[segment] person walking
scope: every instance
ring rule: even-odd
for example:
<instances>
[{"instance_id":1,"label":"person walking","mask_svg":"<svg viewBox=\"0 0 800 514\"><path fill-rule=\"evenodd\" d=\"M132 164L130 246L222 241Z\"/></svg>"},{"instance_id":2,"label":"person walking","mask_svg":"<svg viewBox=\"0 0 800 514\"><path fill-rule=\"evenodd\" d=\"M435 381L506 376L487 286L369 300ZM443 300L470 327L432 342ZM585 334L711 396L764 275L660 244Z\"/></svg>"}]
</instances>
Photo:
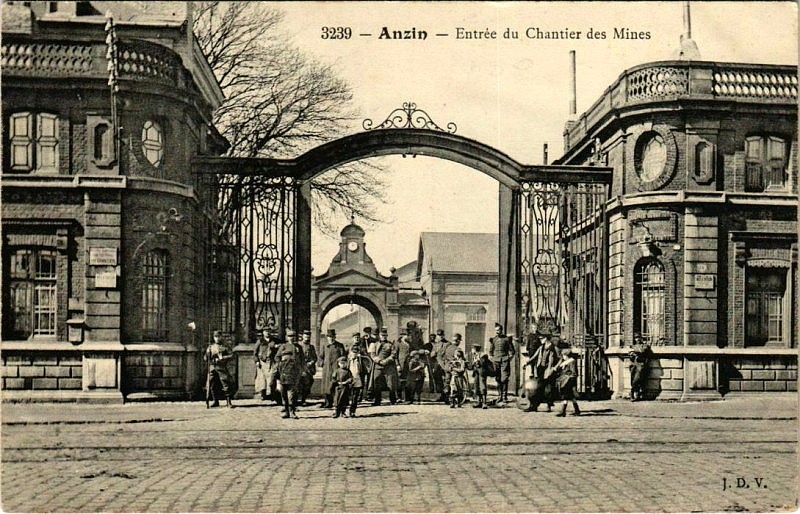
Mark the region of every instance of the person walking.
<instances>
[{"instance_id":1,"label":"person walking","mask_svg":"<svg viewBox=\"0 0 800 514\"><path fill-rule=\"evenodd\" d=\"M511 364L516 353L513 343L512 338L504 334L503 326L499 324L495 324L495 336L490 339L489 350L488 352L494 366L499 398L497 403L503 403L508 402L508 384L511 372Z\"/></svg>"},{"instance_id":2,"label":"person walking","mask_svg":"<svg viewBox=\"0 0 800 514\"><path fill-rule=\"evenodd\" d=\"M299 393L298 401L300 406L305 406L310 396L314 381L314 377L316 373L316 365L318 358L316 350L311 340L311 334L310 330L304 330L301 339L300 346L303 352L304 358L304 367L302 377L302 384Z\"/></svg>"},{"instance_id":3,"label":"person walking","mask_svg":"<svg viewBox=\"0 0 800 514\"><path fill-rule=\"evenodd\" d=\"M563 402L561 409L557 415L561 417L565 416L568 404L571 401L573 408L573 415L578 416L581 414L576 398L576 389L578 373L577 361L571 353L571 349L568 345L561 348L560 359L556 365L557 383L560 398Z\"/></svg>"},{"instance_id":4,"label":"person walking","mask_svg":"<svg viewBox=\"0 0 800 514\"><path fill-rule=\"evenodd\" d=\"M554 404L555 388L555 377L556 366L559 360L559 354L552 340L552 335L547 333L539 333L540 344L529 361L532 371L533 377L538 379L540 388L542 392L540 397L546 402L548 412L550 412Z\"/></svg>"},{"instance_id":5,"label":"person walking","mask_svg":"<svg viewBox=\"0 0 800 514\"><path fill-rule=\"evenodd\" d=\"M286 329L286 342L280 345L276 355L278 363L278 374L284 409L283 419L290 418L299 419L296 412L298 392L301 386L302 375L304 371L305 363L305 359L301 346L295 341L296 337L294 330Z\"/></svg>"},{"instance_id":6,"label":"person walking","mask_svg":"<svg viewBox=\"0 0 800 514\"><path fill-rule=\"evenodd\" d=\"M206 407L218 407L221 395L225 398L227 407L232 408L233 406L231 400L236 391L236 384L234 378L228 371L227 364L234 356L228 347L224 344L221 331L213 331L213 342L208 346L204 355L204 359L208 364L206 387ZM213 399L213 405L209 404Z\"/></svg>"},{"instance_id":7,"label":"person walking","mask_svg":"<svg viewBox=\"0 0 800 514\"><path fill-rule=\"evenodd\" d=\"M375 354L372 358L374 365L373 373L371 378L374 398L372 405L377 406L381 404L382 398L382 391L385 386L389 391L390 404L395 404L397 400L398 380L397 364L398 356L398 350L395 344L388 340L388 332L386 328L381 328L379 338Z\"/></svg>"},{"instance_id":8,"label":"person walking","mask_svg":"<svg viewBox=\"0 0 800 514\"><path fill-rule=\"evenodd\" d=\"M333 383L331 379L337 367L337 362L339 358L345 356L346 352L344 346L336 340L336 331L333 329L329 329L326 334L327 342L320 352L318 363L322 370L322 393L325 399L319 408L333 408Z\"/></svg>"}]
</instances>

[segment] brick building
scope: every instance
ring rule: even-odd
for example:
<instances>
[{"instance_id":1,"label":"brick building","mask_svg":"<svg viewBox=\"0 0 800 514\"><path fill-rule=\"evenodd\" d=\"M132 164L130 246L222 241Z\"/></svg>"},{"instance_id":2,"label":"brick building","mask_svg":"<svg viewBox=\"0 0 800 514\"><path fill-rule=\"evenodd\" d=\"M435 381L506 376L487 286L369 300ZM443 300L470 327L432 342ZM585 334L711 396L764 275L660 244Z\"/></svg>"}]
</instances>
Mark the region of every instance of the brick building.
<instances>
[{"instance_id":1,"label":"brick building","mask_svg":"<svg viewBox=\"0 0 800 514\"><path fill-rule=\"evenodd\" d=\"M653 346L655 357L648 385L650 397L665 398L717 397L728 392L797 390L797 192L797 67L682 60L648 63L625 71L584 114L568 122L564 134L565 153L557 164L603 164L615 168L608 212L609 261L608 354L614 378L613 390L625 395L629 382L626 357L636 333Z\"/></svg>"},{"instance_id":2,"label":"brick building","mask_svg":"<svg viewBox=\"0 0 800 514\"><path fill-rule=\"evenodd\" d=\"M92 2L7 2L3 4L2 78L3 158L0 182L2 189L3 320L2 349L4 399L115 399L144 397L186 397L200 390L199 346L208 338L209 320L219 318L218 291L209 289L223 259L212 259L215 229L213 195L194 181L190 162L195 155L219 155L228 145L211 124L211 114L224 97L193 37L191 4L98 3L114 17L111 24Z\"/></svg>"}]
</instances>

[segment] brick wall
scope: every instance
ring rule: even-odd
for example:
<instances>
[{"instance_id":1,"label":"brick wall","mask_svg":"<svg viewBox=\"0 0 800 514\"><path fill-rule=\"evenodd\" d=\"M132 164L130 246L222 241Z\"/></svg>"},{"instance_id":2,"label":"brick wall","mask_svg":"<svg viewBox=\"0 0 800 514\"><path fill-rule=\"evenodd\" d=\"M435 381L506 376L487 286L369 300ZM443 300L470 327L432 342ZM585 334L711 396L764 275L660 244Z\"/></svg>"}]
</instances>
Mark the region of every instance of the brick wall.
<instances>
[{"instance_id":1,"label":"brick wall","mask_svg":"<svg viewBox=\"0 0 800 514\"><path fill-rule=\"evenodd\" d=\"M11 390L80 390L82 386L82 363L80 355L72 353L53 353L37 352L21 353L4 351L2 358L2 384L4 389Z\"/></svg>"},{"instance_id":2,"label":"brick wall","mask_svg":"<svg viewBox=\"0 0 800 514\"><path fill-rule=\"evenodd\" d=\"M129 354L124 357L123 374L123 381L125 385L126 393L137 391L168 390L184 390L185 375L182 355L167 353L137 353Z\"/></svg>"},{"instance_id":3,"label":"brick wall","mask_svg":"<svg viewBox=\"0 0 800 514\"><path fill-rule=\"evenodd\" d=\"M797 391L797 356L755 356L753 357L741 358L734 357L722 359L721 363L720 378L721 386L731 392L754 392Z\"/></svg>"},{"instance_id":4,"label":"brick wall","mask_svg":"<svg viewBox=\"0 0 800 514\"><path fill-rule=\"evenodd\" d=\"M696 282L698 275L712 275L716 282L718 273L717 261L718 257L718 216L695 208L687 208L684 219L685 228L684 255L685 282L683 292L684 298L683 307L686 318L684 322L684 336L687 345L712 346L717 344L717 298L718 284L714 282L713 289L698 289Z\"/></svg>"},{"instance_id":5,"label":"brick wall","mask_svg":"<svg viewBox=\"0 0 800 514\"><path fill-rule=\"evenodd\" d=\"M624 333L623 324L625 309L625 304L623 300L624 284L626 278L624 257L625 249L627 242L626 237L627 231L625 218L620 214L616 214L610 217L609 225L609 257L608 322L609 346L620 346L624 344Z\"/></svg>"}]
</instances>

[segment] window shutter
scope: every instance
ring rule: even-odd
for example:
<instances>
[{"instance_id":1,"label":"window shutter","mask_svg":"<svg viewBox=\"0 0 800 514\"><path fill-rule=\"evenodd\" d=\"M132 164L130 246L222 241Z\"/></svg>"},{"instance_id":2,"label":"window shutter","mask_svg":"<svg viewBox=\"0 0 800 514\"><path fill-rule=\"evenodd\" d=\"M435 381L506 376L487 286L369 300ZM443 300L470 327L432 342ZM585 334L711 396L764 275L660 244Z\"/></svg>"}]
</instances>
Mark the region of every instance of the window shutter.
<instances>
[{"instance_id":1,"label":"window shutter","mask_svg":"<svg viewBox=\"0 0 800 514\"><path fill-rule=\"evenodd\" d=\"M37 133L37 171L48 173L58 173L58 163L59 159L58 144L58 116L46 113L42 113L37 116L38 120Z\"/></svg>"},{"instance_id":2,"label":"window shutter","mask_svg":"<svg viewBox=\"0 0 800 514\"><path fill-rule=\"evenodd\" d=\"M33 157L32 124L33 114L26 112L11 115L9 127L10 129L10 163L12 171L31 171L33 167Z\"/></svg>"}]
</instances>

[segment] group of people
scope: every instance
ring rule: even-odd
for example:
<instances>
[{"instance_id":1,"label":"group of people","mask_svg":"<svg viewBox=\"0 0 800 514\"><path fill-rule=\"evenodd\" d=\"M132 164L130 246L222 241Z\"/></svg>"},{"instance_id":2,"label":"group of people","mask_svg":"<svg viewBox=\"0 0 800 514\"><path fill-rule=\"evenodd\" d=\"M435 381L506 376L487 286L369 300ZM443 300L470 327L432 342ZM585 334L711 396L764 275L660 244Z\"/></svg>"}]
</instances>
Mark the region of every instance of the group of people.
<instances>
[{"instance_id":1,"label":"group of people","mask_svg":"<svg viewBox=\"0 0 800 514\"><path fill-rule=\"evenodd\" d=\"M565 416L569 401L573 407L573 415L580 415L580 410L576 397L576 390L578 374L578 365L569 345L555 345L552 334L542 333L536 333L529 341L525 352L530 356L524 367L530 367L529 378L526 382L524 392L528 401L528 410L535 411L540 403L546 404L548 412L552 412L555 402L560 399L563 403L557 416Z\"/></svg>"},{"instance_id":2,"label":"group of people","mask_svg":"<svg viewBox=\"0 0 800 514\"><path fill-rule=\"evenodd\" d=\"M455 334L452 342L447 340L443 330L438 330L424 343L420 331L412 322L403 330L398 341L389 341L386 328L380 329L374 338L371 327L365 327L362 333L353 333L349 348L337 340L335 330L329 329L318 353L311 339L311 331L305 330L298 341L294 330L287 329L283 340L273 328L265 328L254 346L253 356L256 366L255 388L262 400L272 400L283 406L283 418L297 418L297 406L307 406L318 367L321 371L322 408L334 410L333 417L354 417L361 402L366 401L380 406L386 389L391 404L403 401L409 403L420 402L426 377L431 391L439 394L438 401L449 404L451 408L462 407L468 395L472 395L475 408L488 408L487 379L492 376L497 384L498 397L495 404L508 403L508 386L516 350L511 338L505 334L501 325L495 325L495 334L484 348L480 342L472 345L469 360L464 353L461 334ZM577 377L577 363L566 348L559 353L549 335L541 335L539 344L527 345L531 375L539 384L537 391L530 391L529 396L537 395L551 410L558 395L564 402L561 415L565 414L568 401L572 401L575 415L580 413L575 397ZM207 349L205 357L208 362L207 406L217 406L223 396L229 408L236 386L225 365L232 355L221 341L221 333L214 332L214 341Z\"/></svg>"}]
</instances>

